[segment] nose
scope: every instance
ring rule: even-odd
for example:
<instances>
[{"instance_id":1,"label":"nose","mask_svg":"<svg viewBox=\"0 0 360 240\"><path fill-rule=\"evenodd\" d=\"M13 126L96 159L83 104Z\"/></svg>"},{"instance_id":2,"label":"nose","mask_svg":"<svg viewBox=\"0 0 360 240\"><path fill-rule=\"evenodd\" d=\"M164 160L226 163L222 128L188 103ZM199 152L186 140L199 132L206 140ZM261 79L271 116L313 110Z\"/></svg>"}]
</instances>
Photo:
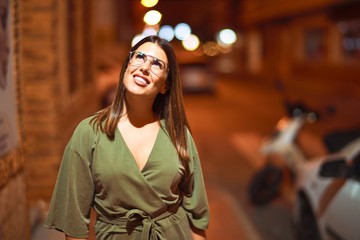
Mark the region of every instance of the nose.
<instances>
[{"instance_id":1,"label":"nose","mask_svg":"<svg viewBox=\"0 0 360 240\"><path fill-rule=\"evenodd\" d=\"M149 72L151 67L151 63L149 59L147 59L141 66L141 70Z\"/></svg>"}]
</instances>

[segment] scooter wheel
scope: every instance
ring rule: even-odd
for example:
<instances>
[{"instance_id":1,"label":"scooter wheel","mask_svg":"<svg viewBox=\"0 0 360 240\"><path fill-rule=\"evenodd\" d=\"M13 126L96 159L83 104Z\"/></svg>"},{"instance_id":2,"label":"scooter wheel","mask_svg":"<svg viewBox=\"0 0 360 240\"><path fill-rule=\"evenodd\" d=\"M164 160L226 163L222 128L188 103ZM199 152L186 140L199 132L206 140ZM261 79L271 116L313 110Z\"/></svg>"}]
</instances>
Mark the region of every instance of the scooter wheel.
<instances>
[{"instance_id":1,"label":"scooter wheel","mask_svg":"<svg viewBox=\"0 0 360 240\"><path fill-rule=\"evenodd\" d=\"M267 163L264 167L257 171L251 180L249 186L249 196L250 200L253 204L260 205L267 204L279 195L281 182L283 176L283 172L281 168L269 163Z\"/></svg>"}]
</instances>

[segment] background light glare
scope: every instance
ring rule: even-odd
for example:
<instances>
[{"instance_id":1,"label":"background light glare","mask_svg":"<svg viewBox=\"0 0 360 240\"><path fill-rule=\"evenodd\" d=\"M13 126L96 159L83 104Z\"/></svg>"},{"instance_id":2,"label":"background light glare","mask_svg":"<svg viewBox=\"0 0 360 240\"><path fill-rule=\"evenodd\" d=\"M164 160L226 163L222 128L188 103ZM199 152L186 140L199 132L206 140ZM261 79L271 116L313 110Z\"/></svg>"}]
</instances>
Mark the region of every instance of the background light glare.
<instances>
[{"instance_id":1,"label":"background light glare","mask_svg":"<svg viewBox=\"0 0 360 240\"><path fill-rule=\"evenodd\" d=\"M168 41L172 41L174 37L175 33L174 32L173 26L172 28L170 25L165 25L161 27L160 28L160 29L158 33L159 36L167 40Z\"/></svg>"},{"instance_id":2,"label":"background light glare","mask_svg":"<svg viewBox=\"0 0 360 240\"><path fill-rule=\"evenodd\" d=\"M162 15L161 13L155 10L152 10L148 11L145 15L143 19L146 24L151 25L155 25L159 23L161 21Z\"/></svg>"},{"instance_id":3,"label":"background light glare","mask_svg":"<svg viewBox=\"0 0 360 240\"><path fill-rule=\"evenodd\" d=\"M133 37L131 44L131 46L133 46L145 37L143 34L137 34L137 35Z\"/></svg>"},{"instance_id":4,"label":"background light glare","mask_svg":"<svg viewBox=\"0 0 360 240\"><path fill-rule=\"evenodd\" d=\"M233 30L229 29L224 29L219 32L217 40L219 45L230 45L236 42L237 38L236 34Z\"/></svg>"},{"instance_id":5,"label":"background light glare","mask_svg":"<svg viewBox=\"0 0 360 240\"><path fill-rule=\"evenodd\" d=\"M158 0L141 0L141 4L144 6L149 8L155 6L158 2Z\"/></svg>"},{"instance_id":6,"label":"background light glare","mask_svg":"<svg viewBox=\"0 0 360 240\"><path fill-rule=\"evenodd\" d=\"M183 40L187 38L191 33L191 29L189 25L185 23L180 23L175 26L175 37L180 40Z\"/></svg>"},{"instance_id":7,"label":"background light glare","mask_svg":"<svg viewBox=\"0 0 360 240\"><path fill-rule=\"evenodd\" d=\"M156 29L152 27L148 27L144 29L142 35L146 36L155 35L157 34L157 29Z\"/></svg>"},{"instance_id":8,"label":"background light glare","mask_svg":"<svg viewBox=\"0 0 360 240\"><path fill-rule=\"evenodd\" d=\"M199 47L200 43L199 39L196 35L190 34L189 37L188 37L182 41L182 44L185 49L189 51L193 51Z\"/></svg>"}]
</instances>

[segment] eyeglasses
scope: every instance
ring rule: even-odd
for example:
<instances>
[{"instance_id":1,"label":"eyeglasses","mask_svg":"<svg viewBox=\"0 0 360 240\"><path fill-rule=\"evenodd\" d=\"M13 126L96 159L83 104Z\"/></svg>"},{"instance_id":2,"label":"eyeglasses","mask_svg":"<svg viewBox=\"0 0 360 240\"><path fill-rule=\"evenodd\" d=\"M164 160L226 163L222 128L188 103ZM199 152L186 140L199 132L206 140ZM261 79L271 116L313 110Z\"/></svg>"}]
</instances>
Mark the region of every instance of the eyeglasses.
<instances>
[{"instance_id":1,"label":"eyeglasses","mask_svg":"<svg viewBox=\"0 0 360 240\"><path fill-rule=\"evenodd\" d=\"M160 75L161 74L165 71L167 71L167 65L164 61L159 59L155 57L144 53L140 51L131 51L130 54L129 58L130 60L129 64L133 66L142 66L148 59L150 62L150 68L152 72L156 75Z\"/></svg>"}]
</instances>

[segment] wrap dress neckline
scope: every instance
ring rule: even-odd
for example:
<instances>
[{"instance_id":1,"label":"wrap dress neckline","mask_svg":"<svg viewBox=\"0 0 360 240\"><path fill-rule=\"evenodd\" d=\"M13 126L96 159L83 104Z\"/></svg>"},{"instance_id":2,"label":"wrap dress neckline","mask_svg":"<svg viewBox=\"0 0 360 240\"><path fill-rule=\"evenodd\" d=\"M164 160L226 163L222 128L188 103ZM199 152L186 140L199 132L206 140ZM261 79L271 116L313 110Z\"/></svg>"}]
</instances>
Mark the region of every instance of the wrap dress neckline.
<instances>
[{"instance_id":1,"label":"wrap dress neckline","mask_svg":"<svg viewBox=\"0 0 360 240\"><path fill-rule=\"evenodd\" d=\"M121 141L132 161L135 165L138 170L142 173L146 170L147 166L148 165L155 147L158 141L160 133L162 130L162 125L161 127L162 122L160 120L160 126L156 134L155 140L149 154L143 167L141 168L137 165L137 161L134 155L131 151L122 133L119 128L118 126L116 129L117 133L119 134L120 138Z\"/></svg>"},{"instance_id":2,"label":"wrap dress neckline","mask_svg":"<svg viewBox=\"0 0 360 240\"><path fill-rule=\"evenodd\" d=\"M171 209L167 209L165 205L163 207L163 212L156 216L151 216L147 213L140 209L132 209L127 212L126 216L120 218L110 219L103 216L98 216L98 220L110 224L117 225L126 232L127 231L125 226L134 225L135 229L142 228L141 240L166 240L166 236L161 227L156 222L168 217L178 211L179 204L171 205ZM163 131L162 126L160 126L156 134L155 140L148 156L146 162L142 168L140 169L133 154L130 149L124 138L122 133L118 127L116 131L119 136L120 142L124 146L127 153L131 159L134 167L142 174L146 171L146 169L151 162L153 152L157 145L162 131Z\"/></svg>"}]
</instances>

